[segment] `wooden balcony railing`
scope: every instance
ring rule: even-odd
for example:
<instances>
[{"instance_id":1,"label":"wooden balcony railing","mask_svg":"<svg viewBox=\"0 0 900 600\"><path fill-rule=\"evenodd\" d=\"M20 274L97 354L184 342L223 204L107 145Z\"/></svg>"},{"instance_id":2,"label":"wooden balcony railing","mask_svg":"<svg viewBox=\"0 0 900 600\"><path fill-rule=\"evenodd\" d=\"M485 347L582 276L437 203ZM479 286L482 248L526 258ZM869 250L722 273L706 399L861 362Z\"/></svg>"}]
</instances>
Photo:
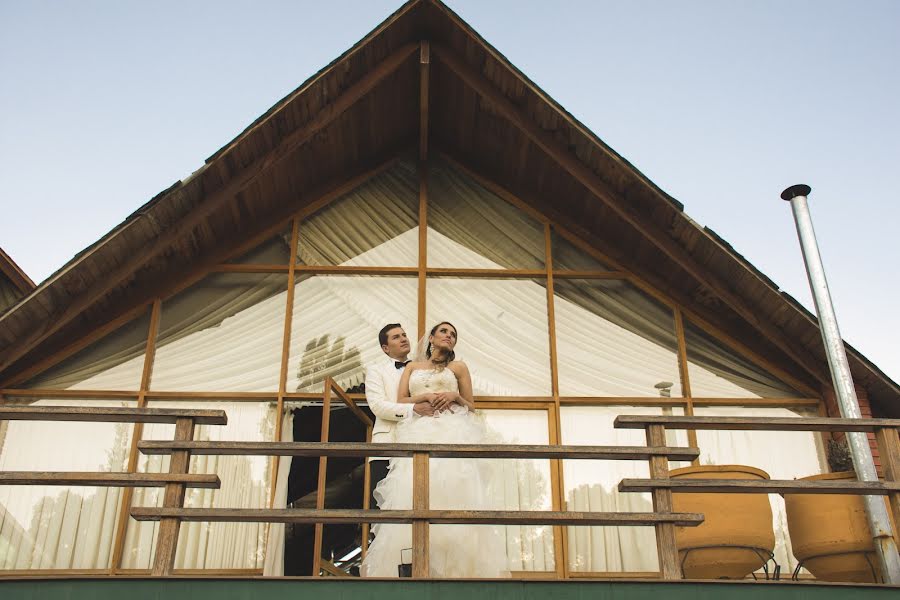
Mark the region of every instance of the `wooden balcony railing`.
<instances>
[{"instance_id":1,"label":"wooden balcony railing","mask_svg":"<svg viewBox=\"0 0 900 600\"><path fill-rule=\"evenodd\" d=\"M814 432L858 432L875 433L883 474L883 481L814 481L780 480L714 479L670 479L663 470L652 471L650 479L623 479L618 486L621 492L651 492L655 497L671 497L671 493L745 493L887 495L895 524L900 524L900 425L900 419L870 419L762 417L633 416L620 414L614 421L615 428L645 429L649 444L651 440L664 439L666 429L701 430L809 431ZM895 526L893 533L895 548L900 546L900 535Z\"/></svg>"},{"instance_id":2,"label":"wooden balcony railing","mask_svg":"<svg viewBox=\"0 0 900 600\"><path fill-rule=\"evenodd\" d=\"M165 506L161 508L132 508L131 516L140 521L175 519L185 521L312 523L316 525L313 573L321 572L322 525L327 524L363 523L363 544L367 538L367 526L372 523L411 523L413 528L413 578L428 578L428 525L433 524L563 525L584 526L655 526L660 541L666 538L661 533L671 531L672 544L657 543L660 562L671 566L663 572L666 578L680 578L674 541L674 526L698 526L704 518L696 513L674 513L670 509L644 513L607 512L538 511L429 510L429 457L478 459L493 458L521 458L615 460L646 460L667 466L669 460L688 461L696 459L700 453L696 449L667 447L663 438L659 444L633 447L514 445L392 444L371 444L371 421L329 377L325 383L321 442L257 442L141 441L137 449L146 454L184 453L194 455L212 454L282 456L320 456L320 463L316 509L201 509ZM385 457L413 457L413 510L371 510L368 504L370 481L367 464L363 495L363 509L324 509L327 457L373 456ZM328 442L329 420L332 393L336 394L367 427L367 443ZM153 569L155 575L171 574L171 563L159 560L160 570Z\"/></svg>"},{"instance_id":3,"label":"wooden balcony railing","mask_svg":"<svg viewBox=\"0 0 900 600\"><path fill-rule=\"evenodd\" d=\"M309 523L316 524L316 558L321 554L321 527L325 524L411 523L413 527L413 577L428 578L428 528L430 524L473 524L587 526L653 526L656 530L660 569L663 579L681 579L675 535L676 526L696 526L703 522L703 514L673 512L672 493L676 492L888 494L896 517L900 517L900 443L897 436L900 420L877 419L676 417L618 416L614 427L646 429L647 446L479 445L423 444L371 444L371 419L329 378L325 388L321 442L273 442L193 441L195 424L224 425L227 421L224 411L144 408L0 407L0 420L24 420L175 423L175 436L171 441L139 441L137 449L146 454L170 454L169 474L120 473L0 472L0 485L91 485L124 487L165 486L163 507L131 507L131 516L140 521L161 521L152 572L156 576L171 576L181 521L232 522ZM624 492L651 492L654 512L498 511L474 510L434 510L429 508L429 461L431 457L473 459L494 458L539 459L637 460L650 462L650 479L623 479L618 488ZM792 431L874 431L881 450L885 482L834 482L668 479L668 462L696 460L699 450L666 446L665 429L742 429ZM319 456L320 462L316 509L228 509L184 508L185 487L219 487L216 475L194 475L187 473L191 455ZM413 508L409 510L372 510L368 505L369 476L367 467L362 509L328 509L324 507L327 458L375 456L413 458ZM367 443L327 442L332 392L367 426ZM329 569L318 557L314 574Z\"/></svg>"}]
</instances>

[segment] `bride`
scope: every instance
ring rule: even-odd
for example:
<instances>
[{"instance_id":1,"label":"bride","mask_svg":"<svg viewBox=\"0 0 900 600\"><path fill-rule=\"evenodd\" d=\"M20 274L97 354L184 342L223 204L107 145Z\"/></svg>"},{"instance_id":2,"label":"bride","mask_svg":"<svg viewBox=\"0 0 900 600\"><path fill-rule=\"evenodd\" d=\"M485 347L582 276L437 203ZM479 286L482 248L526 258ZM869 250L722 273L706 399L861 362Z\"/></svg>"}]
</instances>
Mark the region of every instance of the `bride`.
<instances>
[{"instance_id":1,"label":"bride","mask_svg":"<svg viewBox=\"0 0 900 600\"><path fill-rule=\"evenodd\" d=\"M433 443L488 443L488 430L482 419L475 415L471 377L466 363L455 360L457 329L447 321L432 327L424 353L405 367L398 389L398 403L430 402L436 410L433 417L414 415L400 422L396 431L396 442ZM499 527L483 525L429 525L429 549L430 577L441 578L481 577L487 578L508 577L506 544ZM496 509L491 503L489 488L493 461L482 459L430 459L430 509ZM365 577L397 577L399 564L411 556L411 525L380 524L373 527L375 537L363 562L361 574ZM374 495L381 510L408 510L412 508L412 462L409 457L390 460L388 475L375 487Z\"/></svg>"}]
</instances>

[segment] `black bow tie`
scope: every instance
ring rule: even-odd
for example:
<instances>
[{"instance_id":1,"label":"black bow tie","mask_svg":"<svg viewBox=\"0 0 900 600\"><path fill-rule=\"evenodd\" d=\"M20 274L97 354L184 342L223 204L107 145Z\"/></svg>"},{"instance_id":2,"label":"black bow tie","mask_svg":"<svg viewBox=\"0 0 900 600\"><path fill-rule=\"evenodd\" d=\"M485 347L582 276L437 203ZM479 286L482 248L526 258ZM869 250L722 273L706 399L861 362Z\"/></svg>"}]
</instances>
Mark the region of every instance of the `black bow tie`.
<instances>
[{"instance_id":1,"label":"black bow tie","mask_svg":"<svg viewBox=\"0 0 900 600\"><path fill-rule=\"evenodd\" d=\"M408 360L404 362L399 361L395 361L395 365L396 369L401 369L405 367L410 361Z\"/></svg>"}]
</instances>

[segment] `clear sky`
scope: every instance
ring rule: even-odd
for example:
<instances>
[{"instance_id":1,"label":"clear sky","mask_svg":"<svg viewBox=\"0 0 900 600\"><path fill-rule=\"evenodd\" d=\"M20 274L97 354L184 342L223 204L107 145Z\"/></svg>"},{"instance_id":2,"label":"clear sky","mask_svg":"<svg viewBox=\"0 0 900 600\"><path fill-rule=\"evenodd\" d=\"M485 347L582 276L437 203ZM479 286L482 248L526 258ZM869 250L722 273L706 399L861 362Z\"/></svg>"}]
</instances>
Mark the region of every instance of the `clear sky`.
<instances>
[{"instance_id":1,"label":"clear sky","mask_svg":"<svg viewBox=\"0 0 900 600\"><path fill-rule=\"evenodd\" d=\"M448 0L447 4L537 84L660 187L683 203L688 216L717 232L754 265L809 308L812 304L789 206L778 198L781 191L794 182L812 185L810 204L843 336L895 380L900 380L897 244L900 147L900 1L767 0L745 1L600 1ZM83 1L0 0L0 244L38 284L167 186L191 173L262 113L375 27L402 3L379 0L333 2L217 1Z\"/></svg>"}]
</instances>

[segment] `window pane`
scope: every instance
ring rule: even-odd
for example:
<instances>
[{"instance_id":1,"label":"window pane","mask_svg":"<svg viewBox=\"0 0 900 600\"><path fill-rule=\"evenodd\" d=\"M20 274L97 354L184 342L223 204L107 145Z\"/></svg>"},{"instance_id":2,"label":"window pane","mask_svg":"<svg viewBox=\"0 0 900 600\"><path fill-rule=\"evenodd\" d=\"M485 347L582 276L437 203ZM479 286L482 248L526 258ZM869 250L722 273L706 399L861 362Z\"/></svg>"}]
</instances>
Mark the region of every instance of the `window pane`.
<instances>
[{"instance_id":1,"label":"window pane","mask_svg":"<svg viewBox=\"0 0 900 600\"><path fill-rule=\"evenodd\" d=\"M26 388L136 390L140 389L149 323L149 307L146 312L54 366L30 379L22 386Z\"/></svg>"},{"instance_id":2,"label":"window pane","mask_svg":"<svg viewBox=\"0 0 900 600\"><path fill-rule=\"evenodd\" d=\"M300 224L299 235L299 263L307 265L404 266L416 266L418 259L418 235L419 183L415 165L408 161L402 161L394 167L372 178L352 192L330 204Z\"/></svg>"},{"instance_id":3,"label":"window pane","mask_svg":"<svg viewBox=\"0 0 900 600\"><path fill-rule=\"evenodd\" d=\"M553 260L553 270L609 270L608 266L597 260L590 255L573 244L555 231L551 232Z\"/></svg>"},{"instance_id":4,"label":"window pane","mask_svg":"<svg viewBox=\"0 0 900 600\"><path fill-rule=\"evenodd\" d=\"M694 397L718 397L729 398L752 397L779 398L796 398L804 396L765 370L739 355L706 333L685 320L685 336L691 392Z\"/></svg>"},{"instance_id":5,"label":"window pane","mask_svg":"<svg viewBox=\"0 0 900 600\"><path fill-rule=\"evenodd\" d=\"M440 321L450 321L457 329L459 338L456 348L457 358L466 362L471 372L475 396L551 396L548 325L545 282L541 280L513 280L432 278L427 281L427 308L426 325L428 330Z\"/></svg>"},{"instance_id":6,"label":"window pane","mask_svg":"<svg viewBox=\"0 0 900 600\"><path fill-rule=\"evenodd\" d=\"M164 301L161 308L160 325L150 389L184 391L278 391L286 305L287 276L279 274L214 273L188 289Z\"/></svg>"},{"instance_id":7,"label":"window pane","mask_svg":"<svg viewBox=\"0 0 900 600\"><path fill-rule=\"evenodd\" d=\"M788 480L828 472L820 434L811 432L751 431L721 431L703 430L697 432L698 445L701 451L700 462L704 465L718 465L737 464L751 466L766 471L772 479ZM783 497L778 494L770 494L776 543L775 560L781 565L783 573L792 572L796 564L790 544ZM696 416L751 417L815 417L819 414L814 410L748 407L697 407L694 411Z\"/></svg>"},{"instance_id":8,"label":"window pane","mask_svg":"<svg viewBox=\"0 0 900 600\"><path fill-rule=\"evenodd\" d=\"M682 396L678 367L677 348L672 311L624 280L558 280L554 281L557 350L559 365L559 383L561 396L643 397L659 395L667 382L670 396Z\"/></svg>"},{"instance_id":9,"label":"window pane","mask_svg":"<svg viewBox=\"0 0 900 600\"><path fill-rule=\"evenodd\" d=\"M291 223L289 222L283 230L247 252L239 256L228 261L229 263L244 264L264 264L287 265L290 259Z\"/></svg>"},{"instance_id":10,"label":"window pane","mask_svg":"<svg viewBox=\"0 0 900 600\"><path fill-rule=\"evenodd\" d=\"M309 276L300 279L295 289L291 339L286 388L289 392L319 392L323 390L325 377L330 376L345 390L364 382L365 366L384 356L378 341L378 332L387 323L401 323L414 343L417 314L417 279L413 277L342 276Z\"/></svg>"},{"instance_id":11,"label":"window pane","mask_svg":"<svg viewBox=\"0 0 900 600\"><path fill-rule=\"evenodd\" d=\"M658 572L655 530L651 527L568 527L568 557L570 570L582 572ZM650 493L620 493L617 486L623 478L649 478L649 470L647 461L619 461L563 460L566 506L566 510L598 512L653 512L652 499ZM561 407L562 445L647 446L643 430L615 429L612 423L617 415L683 415L683 408L672 408L621 406L598 407ZM667 432L667 443L671 446L688 447L687 437L684 431ZM672 462L672 469L680 465Z\"/></svg>"},{"instance_id":12,"label":"window pane","mask_svg":"<svg viewBox=\"0 0 900 600\"><path fill-rule=\"evenodd\" d=\"M175 569L262 569L264 557L266 523L181 523L175 562ZM222 482L219 490L188 488L185 495L185 508L268 508L271 485L271 458L264 456L191 456L189 473L217 474ZM275 404L267 402L214 402L158 401L147 404L152 408L224 409L228 418L228 425L202 425L195 428L194 439L205 441L275 441ZM151 569L159 522L138 522L129 518L126 534L122 566L127 569ZM132 507L162 507L164 488L136 488L133 494ZM168 472L169 456L140 454L137 472ZM144 424L143 440L173 440L174 424Z\"/></svg>"},{"instance_id":13,"label":"window pane","mask_svg":"<svg viewBox=\"0 0 900 600\"><path fill-rule=\"evenodd\" d=\"M428 190L428 226L427 259L430 267L529 269L543 269L545 262L545 245L543 225L519 209L499 198L466 175L443 163L438 163L429 171Z\"/></svg>"},{"instance_id":14,"label":"window pane","mask_svg":"<svg viewBox=\"0 0 900 600\"><path fill-rule=\"evenodd\" d=\"M495 461L498 475L492 482L491 496L497 499L496 510L535 511L552 509L552 495L549 459L506 459ZM506 542L509 571L555 571L553 526L504 526L503 530ZM523 410L493 409L479 411L485 418L489 427L499 437L495 443L549 445L547 410Z\"/></svg>"},{"instance_id":15,"label":"window pane","mask_svg":"<svg viewBox=\"0 0 900 600\"><path fill-rule=\"evenodd\" d=\"M0 486L0 569L107 569L110 565L122 488L74 486ZM28 421L0 421L0 471L37 471L121 472L126 469L133 427L130 423L57 422ZM136 407L136 401L106 401L59 399L42 399L35 401L11 401L3 404L15 406L59 406Z\"/></svg>"}]
</instances>

